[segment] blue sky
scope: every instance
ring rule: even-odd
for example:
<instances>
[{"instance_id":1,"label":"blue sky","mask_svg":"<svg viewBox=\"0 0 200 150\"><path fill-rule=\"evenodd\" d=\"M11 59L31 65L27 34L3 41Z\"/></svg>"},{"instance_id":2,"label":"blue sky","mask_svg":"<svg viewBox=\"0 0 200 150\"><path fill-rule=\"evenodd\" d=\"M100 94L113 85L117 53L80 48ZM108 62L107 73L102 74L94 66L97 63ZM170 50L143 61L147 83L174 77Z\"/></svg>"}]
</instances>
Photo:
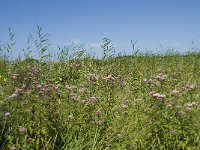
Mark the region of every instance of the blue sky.
<instances>
[{"instance_id":1,"label":"blue sky","mask_svg":"<svg viewBox=\"0 0 200 150\"><path fill-rule=\"evenodd\" d=\"M41 26L45 32L50 34L50 41L51 39L53 49L56 49L56 45L61 45L68 44L69 40L77 44L83 43L86 47L90 44L96 54L102 53L100 46L102 43L102 38L107 37L111 39L117 52L131 52L131 40L135 41L137 40L136 48L138 48L142 51L156 51L156 47L160 52L162 49L161 44L164 50L172 48L181 52L187 51L194 47L198 47L200 43L200 0L0 0L0 40L5 43L8 39L8 28L9 26L16 35L16 52L19 52L26 47L27 39L30 33L34 35L37 29L37 25ZM194 44L192 46L192 40L194 40Z\"/></svg>"}]
</instances>

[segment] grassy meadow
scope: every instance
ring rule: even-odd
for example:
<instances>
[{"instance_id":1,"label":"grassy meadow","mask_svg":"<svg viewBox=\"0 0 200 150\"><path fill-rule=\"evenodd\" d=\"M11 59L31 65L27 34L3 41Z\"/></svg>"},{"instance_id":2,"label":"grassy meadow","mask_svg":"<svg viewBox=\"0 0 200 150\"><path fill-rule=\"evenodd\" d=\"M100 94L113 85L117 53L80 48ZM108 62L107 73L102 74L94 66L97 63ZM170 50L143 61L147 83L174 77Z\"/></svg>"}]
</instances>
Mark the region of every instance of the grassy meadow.
<instances>
[{"instance_id":1,"label":"grassy meadow","mask_svg":"<svg viewBox=\"0 0 200 150\"><path fill-rule=\"evenodd\" d=\"M183 55L173 53L164 55L138 55L110 57L105 54L109 50L109 41L105 41L108 43L104 45L104 57L101 59L95 59L90 56L84 56L77 53L76 57L72 59L66 59L62 57L57 61L48 61L42 57L45 50L45 46L39 45L42 58L38 60L28 57L23 60L10 61L2 55L0 61L0 149L5 150L99 150L149 150L153 149L166 150L200 150L200 92L199 88L200 82L200 53L191 53Z\"/></svg>"}]
</instances>

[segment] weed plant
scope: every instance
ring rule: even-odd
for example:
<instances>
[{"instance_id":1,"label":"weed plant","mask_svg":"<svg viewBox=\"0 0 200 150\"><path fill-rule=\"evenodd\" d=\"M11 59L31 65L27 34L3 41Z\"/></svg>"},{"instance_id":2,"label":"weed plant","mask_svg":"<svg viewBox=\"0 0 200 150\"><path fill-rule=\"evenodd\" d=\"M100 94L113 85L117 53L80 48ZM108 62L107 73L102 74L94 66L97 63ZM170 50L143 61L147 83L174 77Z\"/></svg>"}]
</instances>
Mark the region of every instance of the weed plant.
<instances>
[{"instance_id":1,"label":"weed plant","mask_svg":"<svg viewBox=\"0 0 200 150\"><path fill-rule=\"evenodd\" d=\"M155 55L139 55L112 57L106 56L111 49L109 45L111 41L106 38L103 47L104 57L101 61L85 55L83 51L76 53L75 57L67 57L67 47L60 48L61 52L59 55L60 61L47 61L50 55L45 55L48 48L47 40L39 39L36 44L39 48L40 59L38 60L28 57L23 60L11 61L1 54L0 66L0 149L5 150L60 150L77 149L86 150L90 149L94 150L105 149L136 149L140 150L155 149L171 150L174 149L181 150L200 149L200 108L199 104L200 98L199 86L200 82L200 53L190 53L186 55L172 54L168 54L159 56ZM38 27L40 38L44 37L39 26Z\"/></svg>"}]
</instances>

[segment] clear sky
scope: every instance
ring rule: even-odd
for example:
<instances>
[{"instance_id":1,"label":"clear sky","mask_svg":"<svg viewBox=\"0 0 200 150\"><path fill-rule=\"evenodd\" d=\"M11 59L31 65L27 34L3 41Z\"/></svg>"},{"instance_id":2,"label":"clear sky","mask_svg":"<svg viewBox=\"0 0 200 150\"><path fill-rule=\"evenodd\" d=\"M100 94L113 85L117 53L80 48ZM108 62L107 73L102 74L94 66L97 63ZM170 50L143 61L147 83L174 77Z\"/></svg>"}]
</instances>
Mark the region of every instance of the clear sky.
<instances>
[{"instance_id":1,"label":"clear sky","mask_svg":"<svg viewBox=\"0 0 200 150\"><path fill-rule=\"evenodd\" d=\"M68 44L69 40L77 44L82 43L86 45L86 47L90 44L94 51L98 54L100 50L100 46L103 37L107 37L111 39L117 52L124 52L129 53L131 50L131 40L138 41L136 47L143 51L147 50L150 51L162 50L161 46L162 44L163 49L173 48L182 52L190 50L193 47L198 47L200 43L200 0L0 0L0 40L6 42L8 38L8 28L9 26L16 35L16 51L19 51L26 47L27 39L30 33L36 33L37 25L41 26L45 32L50 34L50 39L52 42L52 46ZM194 44L192 46L192 40L194 40Z\"/></svg>"}]
</instances>

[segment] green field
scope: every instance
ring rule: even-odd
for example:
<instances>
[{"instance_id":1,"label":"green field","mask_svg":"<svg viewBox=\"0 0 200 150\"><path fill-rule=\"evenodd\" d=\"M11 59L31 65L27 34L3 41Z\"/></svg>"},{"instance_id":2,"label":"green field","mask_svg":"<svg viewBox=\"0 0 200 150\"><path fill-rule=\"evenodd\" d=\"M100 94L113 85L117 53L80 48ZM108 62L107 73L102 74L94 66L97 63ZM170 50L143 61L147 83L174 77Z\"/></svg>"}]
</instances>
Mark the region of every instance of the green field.
<instances>
[{"instance_id":1,"label":"green field","mask_svg":"<svg viewBox=\"0 0 200 150\"><path fill-rule=\"evenodd\" d=\"M197 52L185 55L169 54L164 56L149 55L127 56L111 58L107 57L100 60L96 60L90 57L65 61L49 62L40 61L28 58L22 61L8 61L2 58L0 64L0 149L5 150L9 149L12 150L18 149L25 150L37 149L42 150L65 150L74 149L81 150L117 149L121 150L126 149L137 150L156 149L174 149L187 150L200 149L200 108L199 110L200 92L199 88L200 80L200 56Z\"/></svg>"},{"instance_id":2,"label":"green field","mask_svg":"<svg viewBox=\"0 0 200 150\"><path fill-rule=\"evenodd\" d=\"M85 53L81 46L74 51L73 47L58 47L60 52L54 60L47 52L49 46L48 39L43 39L45 36L38 26L38 40L34 40L38 53L38 59L34 59L24 51L25 58L13 60L13 55L12 50L15 43L13 40L14 34L10 33L10 41L8 45L4 46L0 45L0 150L95 150L149 150L153 149L170 150L200 150L200 92L199 88L200 82L200 53L196 52L192 52L185 54L172 53L158 54L140 54L136 51L131 55L127 56L113 55L113 48L110 40L106 38L103 39L104 44L102 46L104 56L100 59L94 59L94 57Z\"/></svg>"}]
</instances>

